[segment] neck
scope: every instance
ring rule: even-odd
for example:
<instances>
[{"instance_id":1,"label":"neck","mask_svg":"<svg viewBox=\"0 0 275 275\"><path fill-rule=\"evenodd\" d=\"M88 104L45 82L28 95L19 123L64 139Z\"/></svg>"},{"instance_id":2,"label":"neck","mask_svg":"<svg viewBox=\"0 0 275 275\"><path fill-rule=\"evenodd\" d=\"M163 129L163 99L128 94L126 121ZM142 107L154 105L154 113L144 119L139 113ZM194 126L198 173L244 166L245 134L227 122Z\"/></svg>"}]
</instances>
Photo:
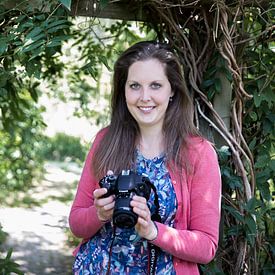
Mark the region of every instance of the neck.
<instances>
[{"instance_id":1,"label":"neck","mask_svg":"<svg viewBox=\"0 0 275 275\"><path fill-rule=\"evenodd\" d=\"M152 158L158 156L164 152L164 139L163 134L161 129L141 129L141 134L140 138L138 142L138 147L144 157L148 158Z\"/></svg>"}]
</instances>

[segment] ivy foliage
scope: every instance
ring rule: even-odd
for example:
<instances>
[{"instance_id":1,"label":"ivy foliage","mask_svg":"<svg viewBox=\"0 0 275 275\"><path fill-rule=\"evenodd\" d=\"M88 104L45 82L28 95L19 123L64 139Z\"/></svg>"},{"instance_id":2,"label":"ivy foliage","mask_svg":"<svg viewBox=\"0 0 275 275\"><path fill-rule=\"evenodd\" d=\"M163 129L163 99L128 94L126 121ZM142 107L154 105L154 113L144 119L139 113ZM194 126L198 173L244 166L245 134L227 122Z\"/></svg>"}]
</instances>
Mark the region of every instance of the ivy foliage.
<instances>
[{"instance_id":1,"label":"ivy foliage","mask_svg":"<svg viewBox=\"0 0 275 275\"><path fill-rule=\"evenodd\" d=\"M143 38L136 33L143 30L147 35L145 39L154 39L156 30L159 38L170 39L175 36L173 28L162 23L155 24L143 23L133 30L133 24L123 21L102 25L99 21L92 19L79 22L77 18L71 18L68 13L71 7L71 1L43 1L39 10L29 6L23 10L19 8L7 9L0 4L0 20L1 24L0 41L0 114L1 119L0 130L0 177L1 187L10 190L28 188L42 162L36 153L45 126L41 117L42 110L37 103L42 93L46 93L40 85L43 81L48 87L47 94L68 102L73 101L77 106L74 114L94 119L97 124L104 125L108 119L108 107L104 112L91 106L92 101L102 99L108 100L108 91L111 87L106 87L106 93L100 94L99 80L103 70L110 70L117 55L129 45ZM242 199L245 191L242 178L233 163L234 155L226 145L218 149L223 185L223 215L219 255L210 265L200 267L205 274L238 274L243 273L252 274L256 270L262 274L272 274L275 269L275 216L274 212L275 144L274 43L271 38L274 18L274 7L269 2L266 6L247 5L242 8L243 16L239 18L236 27L240 35L234 39L236 60L241 69L241 74L245 90L253 98L242 101L243 111L241 115L243 136L252 154L254 162L253 170L256 180L252 198L247 201ZM209 101L214 101L216 95L222 92L223 84L218 75L224 75L235 91L237 88L226 61L209 40L209 61L202 60L198 66L206 66L198 83ZM193 30L187 23L194 22L200 34L206 33L203 19L196 21L201 15L198 9L194 7L194 15L181 29L192 41L197 36L189 37ZM180 4L171 7L170 1L159 1L159 5L167 4L167 9L152 9L158 1L140 1L153 10L152 19L159 12L170 11L170 17ZM74 56L73 60L63 61L64 53L68 56ZM106 7L109 1L99 1L102 7ZM240 250L245 252L241 259L237 256ZM236 18L229 19L229 25L233 25ZM248 166L247 160L243 158L244 167ZM214 33L215 26L210 25ZM240 268L236 271L236 262ZM217 1L209 1L214 5ZM198 44L194 49L200 49ZM143 7L137 6L138 11Z\"/></svg>"},{"instance_id":2,"label":"ivy foliage","mask_svg":"<svg viewBox=\"0 0 275 275\"><path fill-rule=\"evenodd\" d=\"M223 213L222 238L220 242L220 258L233 259L235 255L233 245L240 240L246 240L249 247L247 254L247 271L251 272L256 261L258 270L247 274L259 274L254 272L260 272L260 274L272 274L275 270L275 188L274 184L275 174L275 99L274 87L275 81L274 75L275 44L272 38L271 26L274 21L274 11L271 4L269 8L248 6L244 8L245 17L239 26L241 35L240 41L236 40L236 58L241 66L244 90L253 97L244 102L244 111L242 115L243 136L252 153L254 163L255 183L254 196L248 201L239 200L244 191L242 180L232 163L232 153L228 147L224 146L218 150L223 184ZM223 74L230 83L232 83L232 77L228 69L227 64L220 54L214 51L209 63L201 87L211 102L221 90L221 84L216 75ZM207 273L232 274L234 269L233 263L227 265L225 259L222 269L216 260L203 270ZM232 88L236 88L233 83Z\"/></svg>"}]
</instances>

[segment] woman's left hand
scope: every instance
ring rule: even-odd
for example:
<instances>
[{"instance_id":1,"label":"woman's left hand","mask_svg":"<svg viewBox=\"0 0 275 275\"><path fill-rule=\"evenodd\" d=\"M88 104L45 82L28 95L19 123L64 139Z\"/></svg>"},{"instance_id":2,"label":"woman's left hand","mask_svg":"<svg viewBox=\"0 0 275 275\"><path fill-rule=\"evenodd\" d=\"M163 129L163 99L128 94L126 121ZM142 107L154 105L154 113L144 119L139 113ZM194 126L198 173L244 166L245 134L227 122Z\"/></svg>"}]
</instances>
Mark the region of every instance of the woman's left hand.
<instances>
[{"instance_id":1,"label":"woman's left hand","mask_svg":"<svg viewBox=\"0 0 275 275\"><path fill-rule=\"evenodd\" d=\"M131 201L131 205L133 208L133 212L137 214L138 216L137 224L135 225L135 229L140 236L150 241L150 240L154 240L157 236L158 232L156 227L154 223L151 219L151 214L149 209L147 203L146 199L144 197L138 196L135 195L132 199Z\"/></svg>"}]
</instances>

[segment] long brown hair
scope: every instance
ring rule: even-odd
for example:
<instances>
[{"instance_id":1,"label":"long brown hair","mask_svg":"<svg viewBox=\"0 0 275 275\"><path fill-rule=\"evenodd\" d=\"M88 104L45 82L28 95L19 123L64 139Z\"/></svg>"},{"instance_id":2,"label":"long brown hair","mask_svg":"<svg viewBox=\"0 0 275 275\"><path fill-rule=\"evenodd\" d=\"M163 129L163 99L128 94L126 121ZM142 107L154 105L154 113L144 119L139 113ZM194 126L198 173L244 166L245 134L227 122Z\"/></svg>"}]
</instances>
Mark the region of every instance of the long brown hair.
<instances>
[{"instance_id":1,"label":"long brown hair","mask_svg":"<svg viewBox=\"0 0 275 275\"><path fill-rule=\"evenodd\" d=\"M181 66L176 55L167 44L153 41L143 41L135 44L129 48L119 57L114 66L113 85L111 103L111 122L106 133L95 151L95 156L92 162L94 173L97 178L104 176L108 170L112 170L117 173L124 169L133 169L135 162L135 149L137 140L140 134L139 127L137 123L128 110L125 97L125 85L128 75L129 68L135 61L142 61L150 59L156 59L165 65L165 72L170 83L171 88L174 93L172 101L169 104L165 116L163 126L163 130L165 146L165 152L167 157L167 161L173 163L177 168L181 168L183 164L182 150L187 146L187 137L193 135L199 135L193 123L193 104L186 86Z\"/></svg>"}]
</instances>

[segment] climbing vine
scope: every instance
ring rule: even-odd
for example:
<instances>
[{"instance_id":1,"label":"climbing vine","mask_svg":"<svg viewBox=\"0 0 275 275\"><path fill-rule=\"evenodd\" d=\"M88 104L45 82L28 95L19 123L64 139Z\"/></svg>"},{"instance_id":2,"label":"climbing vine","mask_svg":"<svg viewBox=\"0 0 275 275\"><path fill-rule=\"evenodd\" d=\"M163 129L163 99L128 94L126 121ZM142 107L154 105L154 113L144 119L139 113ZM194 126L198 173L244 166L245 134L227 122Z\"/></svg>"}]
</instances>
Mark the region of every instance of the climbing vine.
<instances>
[{"instance_id":1,"label":"climbing vine","mask_svg":"<svg viewBox=\"0 0 275 275\"><path fill-rule=\"evenodd\" d=\"M73 38L82 53L84 65L80 68L75 68L75 74L70 77L77 85L72 88L76 96L70 95L72 100L79 100L83 109L82 115L89 115L88 102L90 98L79 83L85 80L82 72L95 78L100 76L99 64L104 64L107 68L112 62L111 54L115 44L105 43L96 36L92 37L88 34L95 30L94 17L113 3L120 5L135 14L142 15L143 28L151 32L151 37L168 42L175 48L181 60L190 92L194 98L196 126L216 144L220 162L223 184L222 217L219 248L216 258L211 264L200 267L205 274L269 274L275 271L274 180L275 176L275 104L274 81L274 4L270 1L258 1L248 0L236 1L214 0L183 0L165 1L157 0L143 1L139 0L103 1L66 1L41 1L41 7L25 9L1 6L0 17L1 32L0 43L0 99L1 135L7 137L15 129L28 122L27 117L39 128L44 124L28 110L32 107L35 113L36 102L42 93L37 88L41 79L54 83L56 79L63 77L64 64L60 58L63 43ZM117 39L118 51L130 43L140 40L128 27L126 21L119 21L105 30ZM89 4L95 10L87 27L85 36L79 34L74 19L79 7ZM128 33L124 37L128 43L121 43L121 35ZM91 87L91 96L97 96L95 88ZM88 38L90 47L84 46ZM20 140L18 133L14 141ZM72 4L75 10L70 11ZM228 112L223 114L220 110ZM5 151L0 145L0 150ZM123 19L123 14L119 15Z\"/></svg>"}]
</instances>

